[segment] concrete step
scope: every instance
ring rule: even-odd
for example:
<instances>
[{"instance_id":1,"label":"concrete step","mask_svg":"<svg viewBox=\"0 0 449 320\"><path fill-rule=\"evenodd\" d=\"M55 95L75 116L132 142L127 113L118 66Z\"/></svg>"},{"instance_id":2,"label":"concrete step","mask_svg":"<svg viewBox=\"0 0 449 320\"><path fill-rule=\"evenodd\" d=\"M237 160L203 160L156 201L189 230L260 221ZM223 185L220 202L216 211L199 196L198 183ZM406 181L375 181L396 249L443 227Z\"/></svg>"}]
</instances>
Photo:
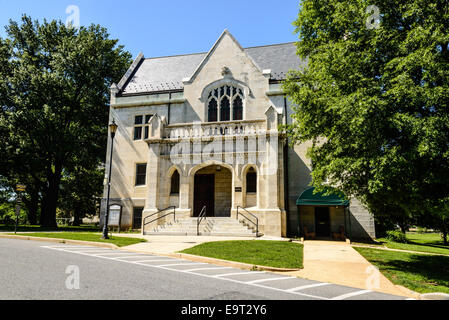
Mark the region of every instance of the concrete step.
<instances>
[{"instance_id":1,"label":"concrete step","mask_svg":"<svg viewBox=\"0 0 449 320\"><path fill-rule=\"evenodd\" d=\"M201 235L218 236L252 237L256 236L255 230L252 226L229 217L209 217L202 220L199 230ZM175 221L168 222L166 225L156 227L150 230L145 232L145 234L158 235L197 235L197 228L198 218L182 218Z\"/></svg>"}]
</instances>

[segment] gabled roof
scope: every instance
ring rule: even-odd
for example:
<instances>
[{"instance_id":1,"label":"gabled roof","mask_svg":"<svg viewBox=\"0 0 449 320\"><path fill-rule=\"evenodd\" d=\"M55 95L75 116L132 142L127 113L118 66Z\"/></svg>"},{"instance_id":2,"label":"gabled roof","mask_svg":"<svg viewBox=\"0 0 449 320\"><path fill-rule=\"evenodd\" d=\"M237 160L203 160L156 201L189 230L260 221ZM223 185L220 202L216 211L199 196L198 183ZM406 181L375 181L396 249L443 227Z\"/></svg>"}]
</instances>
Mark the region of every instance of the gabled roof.
<instances>
[{"instance_id":1,"label":"gabled roof","mask_svg":"<svg viewBox=\"0 0 449 320\"><path fill-rule=\"evenodd\" d=\"M162 91L181 90L184 88L183 79L192 77L199 68L205 58L213 50L214 46L209 53L202 53L142 59L140 56L140 64L133 69L133 74L127 80L120 89L122 94L142 94ZM263 70L271 69L271 80L284 80L289 70L296 70L306 66L306 61L302 61L296 54L296 47L295 43L285 43L272 45L255 47L243 49L259 68Z\"/></svg>"}]
</instances>

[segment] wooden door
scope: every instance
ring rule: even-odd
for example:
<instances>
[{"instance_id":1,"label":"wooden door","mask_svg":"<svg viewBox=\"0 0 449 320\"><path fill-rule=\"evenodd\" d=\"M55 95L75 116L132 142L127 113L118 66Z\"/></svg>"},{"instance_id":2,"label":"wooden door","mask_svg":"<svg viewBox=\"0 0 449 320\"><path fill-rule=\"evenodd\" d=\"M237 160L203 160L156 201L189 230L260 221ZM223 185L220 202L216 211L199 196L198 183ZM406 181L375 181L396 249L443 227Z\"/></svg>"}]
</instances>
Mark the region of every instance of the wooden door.
<instances>
[{"instance_id":1,"label":"wooden door","mask_svg":"<svg viewBox=\"0 0 449 320\"><path fill-rule=\"evenodd\" d=\"M207 174L201 175L195 175L194 188L194 217L198 217L202 210L205 205L206 207L208 217L214 217L214 205L215 183L215 174Z\"/></svg>"},{"instance_id":2,"label":"wooden door","mask_svg":"<svg viewBox=\"0 0 449 320\"><path fill-rule=\"evenodd\" d=\"M316 236L319 237L330 237L330 220L329 207L315 207L315 224Z\"/></svg>"}]
</instances>

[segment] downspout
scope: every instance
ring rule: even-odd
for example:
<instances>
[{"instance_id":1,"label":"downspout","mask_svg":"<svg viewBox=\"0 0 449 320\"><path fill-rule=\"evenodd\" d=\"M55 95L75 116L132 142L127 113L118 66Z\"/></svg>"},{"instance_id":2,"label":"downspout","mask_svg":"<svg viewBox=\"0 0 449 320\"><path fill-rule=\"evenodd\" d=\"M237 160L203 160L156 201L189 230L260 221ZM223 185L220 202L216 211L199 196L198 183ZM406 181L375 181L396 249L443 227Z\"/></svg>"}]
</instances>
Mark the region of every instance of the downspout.
<instances>
[{"instance_id":1,"label":"downspout","mask_svg":"<svg viewBox=\"0 0 449 320\"><path fill-rule=\"evenodd\" d=\"M289 224L290 226L289 219L289 197L288 176L288 164L289 166L288 157L288 138L286 135L286 142L285 140L283 155L284 153L284 205L286 213L287 231L286 229L287 236L289 232ZM285 95L284 96L284 124L287 125L288 118L287 117L287 99Z\"/></svg>"}]
</instances>

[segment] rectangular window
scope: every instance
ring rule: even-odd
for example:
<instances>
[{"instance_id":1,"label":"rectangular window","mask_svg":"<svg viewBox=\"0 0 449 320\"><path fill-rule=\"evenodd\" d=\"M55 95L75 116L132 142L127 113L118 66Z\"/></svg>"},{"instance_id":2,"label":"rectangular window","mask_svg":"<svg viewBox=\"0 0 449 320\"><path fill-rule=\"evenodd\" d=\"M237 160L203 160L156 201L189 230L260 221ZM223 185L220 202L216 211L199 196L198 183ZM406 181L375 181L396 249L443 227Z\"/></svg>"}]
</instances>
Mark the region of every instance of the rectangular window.
<instances>
[{"instance_id":1,"label":"rectangular window","mask_svg":"<svg viewBox=\"0 0 449 320\"><path fill-rule=\"evenodd\" d=\"M142 137L142 127L135 127L134 130L134 140L140 140Z\"/></svg>"},{"instance_id":2,"label":"rectangular window","mask_svg":"<svg viewBox=\"0 0 449 320\"><path fill-rule=\"evenodd\" d=\"M144 139L148 139L149 135L149 128L148 123L152 117L154 115L137 115L139 116L135 116L134 123L134 140L141 140L143 136Z\"/></svg>"},{"instance_id":3,"label":"rectangular window","mask_svg":"<svg viewBox=\"0 0 449 320\"><path fill-rule=\"evenodd\" d=\"M142 207L134 207L133 210L133 229L141 229L142 219L142 215L144 208Z\"/></svg>"},{"instance_id":4,"label":"rectangular window","mask_svg":"<svg viewBox=\"0 0 449 320\"><path fill-rule=\"evenodd\" d=\"M147 164L137 164L136 167L136 186L142 186L146 184L146 172Z\"/></svg>"},{"instance_id":5,"label":"rectangular window","mask_svg":"<svg viewBox=\"0 0 449 320\"><path fill-rule=\"evenodd\" d=\"M142 124L143 118L143 116L139 115L141 116L136 116L135 119L135 125L142 125L143 123Z\"/></svg>"}]
</instances>

